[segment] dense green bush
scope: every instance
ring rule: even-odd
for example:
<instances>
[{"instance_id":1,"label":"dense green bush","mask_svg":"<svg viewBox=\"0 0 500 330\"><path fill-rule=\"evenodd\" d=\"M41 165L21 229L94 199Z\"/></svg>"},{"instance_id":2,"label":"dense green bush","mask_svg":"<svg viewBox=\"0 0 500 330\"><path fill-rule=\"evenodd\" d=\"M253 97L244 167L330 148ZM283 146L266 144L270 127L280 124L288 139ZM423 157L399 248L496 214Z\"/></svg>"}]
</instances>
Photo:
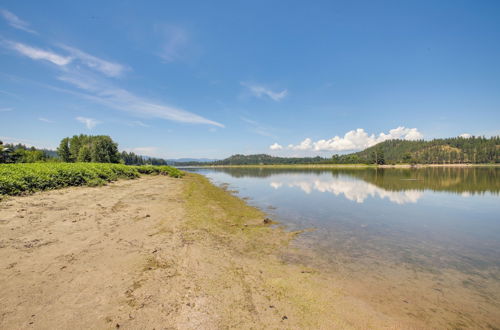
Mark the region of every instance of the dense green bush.
<instances>
[{"instance_id":1,"label":"dense green bush","mask_svg":"<svg viewBox=\"0 0 500 330\"><path fill-rule=\"evenodd\" d=\"M30 193L36 191L53 189L71 186L83 186L81 185L94 186L101 185L121 178L128 179L136 178L143 174L153 174L168 175L174 177L182 177L183 172L175 168L167 166L130 166L119 164L89 163L31 163L29 164L0 164L0 195L18 195L24 193Z\"/></svg>"},{"instance_id":2,"label":"dense green bush","mask_svg":"<svg viewBox=\"0 0 500 330\"><path fill-rule=\"evenodd\" d=\"M178 178L183 176L183 172L179 170L176 168L169 166L162 166L146 165L143 165L139 166L130 166L137 169L139 173L144 174L154 174L167 175L173 177Z\"/></svg>"},{"instance_id":3,"label":"dense green bush","mask_svg":"<svg viewBox=\"0 0 500 330\"><path fill-rule=\"evenodd\" d=\"M57 150L59 157L65 162L85 162L108 163L119 163L120 159L120 156L118 152L118 144L113 141L110 136L101 135L93 136L80 134L82 135L75 135L69 139L69 137L62 139Z\"/></svg>"}]
</instances>

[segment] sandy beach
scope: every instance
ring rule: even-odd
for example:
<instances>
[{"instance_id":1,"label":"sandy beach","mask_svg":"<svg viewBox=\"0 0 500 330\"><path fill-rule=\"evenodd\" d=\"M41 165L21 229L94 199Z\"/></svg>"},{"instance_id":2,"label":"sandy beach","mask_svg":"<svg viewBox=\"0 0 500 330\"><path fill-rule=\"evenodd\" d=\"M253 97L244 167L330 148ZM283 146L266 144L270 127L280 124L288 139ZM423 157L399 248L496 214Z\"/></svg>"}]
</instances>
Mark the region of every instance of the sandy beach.
<instances>
[{"instance_id":1,"label":"sandy beach","mask_svg":"<svg viewBox=\"0 0 500 330\"><path fill-rule=\"evenodd\" d=\"M423 325L403 313L383 313L362 299L355 298L330 274L301 264L305 251L298 251L289 244L296 234L264 223L265 215L224 190L211 184L202 176L189 174L181 180L162 176L147 176L134 180L123 180L101 187L77 187L38 193L28 196L7 198L0 202L0 328L5 329L224 329L272 329L419 328Z\"/></svg>"}]
</instances>

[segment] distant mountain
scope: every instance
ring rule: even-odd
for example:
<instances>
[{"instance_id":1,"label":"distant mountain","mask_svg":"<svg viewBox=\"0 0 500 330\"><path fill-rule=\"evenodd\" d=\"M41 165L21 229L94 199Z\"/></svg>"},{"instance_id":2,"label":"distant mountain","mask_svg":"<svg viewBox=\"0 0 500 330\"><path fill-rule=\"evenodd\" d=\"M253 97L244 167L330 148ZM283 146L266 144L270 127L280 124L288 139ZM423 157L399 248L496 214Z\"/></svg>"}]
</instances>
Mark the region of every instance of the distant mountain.
<instances>
[{"instance_id":1,"label":"distant mountain","mask_svg":"<svg viewBox=\"0 0 500 330\"><path fill-rule=\"evenodd\" d=\"M170 165L173 165L187 163L203 163L219 161L217 159L201 158L179 158L177 159L167 159L167 163Z\"/></svg>"}]
</instances>

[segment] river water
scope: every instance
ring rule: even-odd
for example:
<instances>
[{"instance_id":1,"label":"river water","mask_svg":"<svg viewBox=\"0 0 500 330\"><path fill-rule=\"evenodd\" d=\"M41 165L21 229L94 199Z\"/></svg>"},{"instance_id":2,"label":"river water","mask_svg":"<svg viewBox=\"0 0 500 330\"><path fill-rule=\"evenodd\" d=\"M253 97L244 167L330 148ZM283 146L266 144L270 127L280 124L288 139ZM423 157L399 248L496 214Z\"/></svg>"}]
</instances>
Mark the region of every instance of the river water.
<instances>
[{"instance_id":1,"label":"river water","mask_svg":"<svg viewBox=\"0 0 500 330\"><path fill-rule=\"evenodd\" d=\"M430 326L444 326L451 328L500 328L500 168L492 168L349 169L318 170L255 168L198 168L189 170L205 175L215 184L228 184L230 189L254 206L259 207L289 230L314 229L304 231L295 242L294 247L313 252L305 255L301 262L330 269L342 286L354 295L373 305L383 313L398 313L422 321Z\"/></svg>"}]
</instances>

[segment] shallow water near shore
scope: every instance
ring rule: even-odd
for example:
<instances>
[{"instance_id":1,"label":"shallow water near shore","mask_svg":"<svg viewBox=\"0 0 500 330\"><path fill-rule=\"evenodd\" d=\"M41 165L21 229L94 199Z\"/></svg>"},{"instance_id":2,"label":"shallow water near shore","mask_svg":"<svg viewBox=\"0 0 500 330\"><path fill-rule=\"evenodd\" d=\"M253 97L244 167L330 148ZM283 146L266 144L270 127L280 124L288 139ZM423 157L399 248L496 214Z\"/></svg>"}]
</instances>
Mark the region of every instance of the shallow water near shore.
<instances>
[{"instance_id":1,"label":"shallow water near shore","mask_svg":"<svg viewBox=\"0 0 500 330\"><path fill-rule=\"evenodd\" d=\"M382 313L408 317L428 325L452 328L500 328L500 212L500 168L346 169L318 170L302 169L238 168L194 168L188 170L205 175L215 184L225 184L240 197L247 198L249 203L260 208L291 230L316 229L300 234L293 246L304 252L300 262L330 271L336 282L348 292L372 305Z\"/></svg>"}]
</instances>

